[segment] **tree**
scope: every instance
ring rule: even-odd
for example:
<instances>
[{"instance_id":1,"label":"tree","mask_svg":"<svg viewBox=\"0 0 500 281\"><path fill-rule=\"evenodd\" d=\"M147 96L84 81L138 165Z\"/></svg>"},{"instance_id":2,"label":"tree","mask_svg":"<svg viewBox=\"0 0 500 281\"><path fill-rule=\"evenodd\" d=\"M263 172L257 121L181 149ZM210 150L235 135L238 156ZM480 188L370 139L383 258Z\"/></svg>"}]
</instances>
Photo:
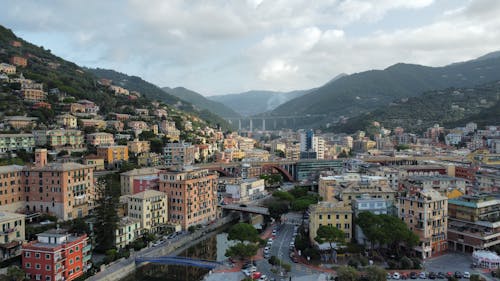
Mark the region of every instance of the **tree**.
<instances>
[{"instance_id":1,"label":"tree","mask_svg":"<svg viewBox=\"0 0 500 281\"><path fill-rule=\"evenodd\" d=\"M358 275L358 273L355 269L349 266L342 266L337 269L337 273L338 281L357 281L359 273Z\"/></svg>"},{"instance_id":2,"label":"tree","mask_svg":"<svg viewBox=\"0 0 500 281\"><path fill-rule=\"evenodd\" d=\"M233 258L247 259L253 256L257 253L258 247L258 245L251 243L246 244L241 242L229 247L226 251L225 256Z\"/></svg>"},{"instance_id":3,"label":"tree","mask_svg":"<svg viewBox=\"0 0 500 281\"><path fill-rule=\"evenodd\" d=\"M24 271L17 266L12 266L7 269L7 275L6 273L7 280L12 281L19 281L28 280Z\"/></svg>"},{"instance_id":4,"label":"tree","mask_svg":"<svg viewBox=\"0 0 500 281\"><path fill-rule=\"evenodd\" d=\"M294 200L294 196L287 192L283 191L276 191L274 192L273 192L272 196L278 198L282 200L288 201L290 202Z\"/></svg>"},{"instance_id":5,"label":"tree","mask_svg":"<svg viewBox=\"0 0 500 281\"><path fill-rule=\"evenodd\" d=\"M287 202L279 201L272 201L271 203L267 204L268 209L271 217L278 221L280 220L282 215L288 212L289 209L288 204Z\"/></svg>"},{"instance_id":6,"label":"tree","mask_svg":"<svg viewBox=\"0 0 500 281\"><path fill-rule=\"evenodd\" d=\"M476 274L472 274L470 277L470 281L480 281L482 280L480 276L481 275Z\"/></svg>"},{"instance_id":7,"label":"tree","mask_svg":"<svg viewBox=\"0 0 500 281\"><path fill-rule=\"evenodd\" d=\"M385 281L387 277L387 272L382 268L375 266L368 266L370 267L366 268L366 273L367 281Z\"/></svg>"},{"instance_id":8,"label":"tree","mask_svg":"<svg viewBox=\"0 0 500 281\"><path fill-rule=\"evenodd\" d=\"M332 243L341 244L345 243L345 236L344 232L336 227L329 225L322 225L318 228L317 232L317 236L314 239L319 243L321 244L327 242L329 243L331 249L333 249Z\"/></svg>"},{"instance_id":9,"label":"tree","mask_svg":"<svg viewBox=\"0 0 500 281\"><path fill-rule=\"evenodd\" d=\"M119 178L117 182L113 175L109 175L104 178L99 180L98 184L96 186L96 190L98 194L96 202L97 205L95 215L96 213L96 222L94 228L96 244L96 250L103 252L113 248L115 243L115 232L117 225L119 219L117 213L118 200L120 193L120 189Z\"/></svg>"},{"instance_id":10,"label":"tree","mask_svg":"<svg viewBox=\"0 0 500 281\"><path fill-rule=\"evenodd\" d=\"M261 239L260 238L257 231L252 225L245 223L239 223L237 224L232 226L230 230L229 229L228 238L230 240L238 240L241 242L247 241L252 242L257 242Z\"/></svg>"}]
</instances>

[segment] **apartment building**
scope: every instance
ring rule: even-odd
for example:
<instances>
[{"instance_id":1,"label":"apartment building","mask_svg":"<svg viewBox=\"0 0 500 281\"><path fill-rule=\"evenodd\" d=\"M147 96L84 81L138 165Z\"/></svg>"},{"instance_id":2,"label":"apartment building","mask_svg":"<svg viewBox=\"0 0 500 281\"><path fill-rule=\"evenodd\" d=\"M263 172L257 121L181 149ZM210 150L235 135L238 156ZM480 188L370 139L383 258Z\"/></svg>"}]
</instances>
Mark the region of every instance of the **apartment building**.
<instances>
[{"instance_id":1,"label":"apartment building","mask_svg":"<svg viewBox=\"0 0 500 281\"><path fill-rule=\"evenodd\" d=\"M168 143L164 148L164 157L166 166L183 165L190 165L194 163L194 160L196 151L196 147L189 143L182 142L180 143Z\"/></svg>"},{"instance_id":2,"label":"apartment building","mask_svg":"<svg viewBox=\"0 0 500 281\"><path fill-rule=\"evenodd\" d=\"M103 146L114 145L115 141L114 140L113 134L102 132L97 132L95 133L87 134L86 136L87 144L94 146Z\"/></svg>"},{"instance_id":3,"label":"apartment building","mask_svg":"<svg viewBox=\"0 0 500 281\"><path fill-rule=\"evenodd\" d=\"M155 168L143 168L139 169L134 169L120 174L121 194L124 195L129 195L134 194L134 180L137 179L144 177L150 176L154 176L158 177L160 170L159 170Z\"/></svg>"},{"instance_id":4,"label":"apartment building","mask_svg":"<svg viewBox=\"0 0 500 281\"><path fill-rule=\"evenodd\" d=\"M361 175L357 173L346 173L341 175L335 176L320 177L319 179L318 188L319 194L323 199L325 201L330 201L341 200L350 204L352 200L359 197L364 194L369 194L373 197L383 198L391 202L394 202L396 191L391 189L389 186L387 178L378 176L373 176Z\"/></svg>"},{"instance_id":5,"label":"apartment building","mask_svg":"<svg viewBox=\"0 0 500 281\"><path fill-rule=\"evenodd\" d=\"M399 197L398 215L407 225L420 239L420 244L414 249L420 254L423 259L429 258L437 254L442 253L447 250L447 237L448 215L448 197L441 195L438 191L431 189L418 191L413 195Z\"/></svg>"},{"instance_id":6,"label":"apartment building","mask_svg":"<svg viewBox=\"0 0 500 281\"><path fill-rule=\"evenodd\" d=\"M450 248L456 251L468 252L472 252L476 250L482 250L490 248L496 245L500 245L500 200L490 195L481 195L477 196L464 196L457 198L448 200L448 244Z\"/></svg>"},{"instance_id":7,"label":"apartment building","mask_svg":"<svg viewBox=\"0 0 500 281\"><path fill-rule=\"evenodd\" d=\"M310 216L309 229L309 238L312 243L317 243L314 239L316 235L318 228L323 225L327 225L334 226L343 231L347 242L352 238L352 218L353 212L351 207L343 202L339 201L323 201L309 207Z\"/></svg>"},{"instance_id":8,"label":"apartment building","mask_svg":"<svg viewBox=\"0 0 500 281\"><path fill-rule=\"evenodd\" d=\"M14 129L18 129L33 128L36 124L39 118L35 117L17 116L6 116L3 118L5 123L9 126Z\"/></svg>"},{"instance_id":9,"label":"apartment building","mask_svg":"<svg viewBox=\"0 0 500 281\"><path fill-rule=\"evenodd\" d=\"M445 175L441 175L437 176L410 176L405 179L400 181L400 188L411 193L424 189L433 189L438 191L442 194L446 194L450 191L455 189L461 191L459 192L465 193L467 183L466 179L447 176Z\"/></svg>"},{"instance_id":10,"label":"apartment building","mask_svg":"<svg viewBox=\"0 0 500 281\"><path fill-rule=\"evenodd\" d=\"M20 91L22 92L21 93L24 101L31 102L39 102L47 100L47 93L42 90L38 89L24 89Z\"/></svg>"},{"instance_id":11,"label":"apartment building","mask_svg":"<svg viewBox=\"0 0 500 281\"><path fill-rule=\"evenodd\" d=\"M129 153L139 154L144 153L146 153L150 151L150 141L141 141L137 139L132 140L134 141L128 141L127 144L129 151Z\"/></svg>"},{"instance_id":12,"label":"apartment building","mask_svg":"<svg viewBox=\"0 0 500 281\"><path fill-rule=\"evenodd\" d=\"M148 232L155 233L161 230L168 221L168 201L166 193L154 190L147 190L136 194L127 196L127 207L128 215L131 219L135 219L139 221L142 229Z\"/></svg>"},{"instance_id":13,"label":"apartment building","mask_svg":"<svg viewBox=\"0 0 500 281\"><path fill-rule=\"evenodd\" d=\"M226 193L230 194L232 201L241 202L247 202L255 200L262 198L267 194L265 190L265 184L263 179L250 178L252 179L238 179L232 182L228 182L225 186L226 186Z\"/></svg>"},{"instance_id":14,"label":"apartment building","mask_svg":"<svg viewBox=\"0 0 500 281\"><path fill-rule=\"evenodd\" d=\"M5 166L0 166L0 211L13 212L20 211L24 210L25 206L24 201L25 200L24 193L24 187L23 174L24 166L14 165L9 165Z\"/></svg>"},{"instance_id":15,"label":"apartment building","mask_svg":"<svg viewBox=\"0 0 500 281\"><path fill-rule=\"evenodd\" d=\"M33 134L0 134L0 153L14 152L20 149L24 149L28 152L32 152L35 146L35 142Z\"/></svg>"},{"instance_id":16,"label":"apartment building","mask_svg":"<svg viewBox=\"0 0 500 281\"><path fill-rule=\"evenodd\" d=\"M212 173L205 169L198 169L181 168L162 171L160 174L159 188L169 196L169 221L173 223L181 225L182 229L187 229L189 226L206 223L217 218L217 181L218 177L216 173Z\"/></svg>"},{"instance_id":17,"label":"apartment building","mask_svg":"<svg viewBox=\"0 0 500 281\"><path fill-rule=\"evenodd\" d=\"M25 239L25 215L7 212L0 212L0 254L0 261L12 258L21 254L21 246Z\"/></svg>"},{"instance_id":18,"label":"apartment building","mask_svg":"<svg viewBox=\"0 0 500 281\"><path fill-rule=\"evenodd\" d=\"M36 146L47 146L54 150L60 151L63 150L74 151L78 151L85 150L84 135L82 131L78 130L68 129L58 129L54 130L34 130L33 133Z\"/></svg>"},{"instance_id":19,"label":"apartment building","mask_svg":"<svg viewBox=\"0 0 500 281\"><path fill-rule=\"evenodd\" d=\"M16 66L5 63L0 63L0 72L3 73L10 75L15 74L16 72Z\"/></svg>"},{"instance_id":20,"label":"apartment building","mask_svg":"<svg viewBox=\"0 0 500 281\"><path fill-rule=\"evenodd\" d=\"M108 146L103 146L97 147L97 156L105 158L104 159L105 163L109 166L113 166L118 165L122 162L124 161L128 161L129 157L128 152L128 147L123 145L110 145Z\"/></svg>"},{"instance_id":21,"label":"apartment building","mask_svg":"<svg viewBox=\"0 0 500 281\"><path fill-rule=\"evenodd\" d=\"M117 225L117 229L115 231L115 247L118 249L122 249L134 241L141 236L141 222L137 219L133 219L129 217L124 217L120 219Z\"/></svg>"},{"instance_id":22,"label":"apartment building","mask_svg":"<svg viewBox=\"0 0 500 281\"><path fill-rule=\"evenodd\" d=\"M22 246L22 268L26 273L26 277L30 280L63 281L71 281L83 275L91 266L91 248L90 241L86 234L79 235L75 234L68 234L66 230L60 229L53 229L37 235L37 240L27 243Z\"/></svg>"},{"instance_id":23,"label":"apartment building","mask_svg":"<svg viewBox=\"0 0 500 281\"><path fill-rule=\"evenodd\" d=\"M26 67L28 63L27 59L23 57L19 56L12 56L10 59L10 63L13 65L22 67Z\"/></svg>"},{"instance_id":24,"label":"apartment building","mask_svg":"<svg viewBox=\"0 0 500 281\"><path fill-rule=\"evenodd\" d=\"M73 129L77 128L78 124L77 123L77 118L74 116L70 114L64 114L56 116L56 123L68 129Z\"/></svg>"}]
</instances>

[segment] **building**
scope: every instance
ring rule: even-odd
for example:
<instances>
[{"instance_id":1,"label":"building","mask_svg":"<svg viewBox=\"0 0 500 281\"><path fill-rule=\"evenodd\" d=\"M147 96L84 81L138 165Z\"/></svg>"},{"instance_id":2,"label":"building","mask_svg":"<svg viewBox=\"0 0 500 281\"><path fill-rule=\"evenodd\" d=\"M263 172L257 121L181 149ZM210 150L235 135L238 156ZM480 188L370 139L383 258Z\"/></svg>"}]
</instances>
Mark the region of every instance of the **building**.
<instances>
[{"instance_id":1,"label":"building","mask_svg":"<svg viewBox=\"0 0 500 281\"><path fill-rule=\"evenodd\" d=\"M24 101L31 102L36 103L34 102L39 102L46 101L47 99L47 93L42 90L38 89L24 89L20 91L22 92L21 93Z\"/></svg>"},{"instance_id":2,"label":"building","mask_svg":"<svg viewBox=\"0 0 500 281\"><path fill-rule=\"evenodd\" d=\"M133 194L135 194L148 190L158 190L159 188L159 179L158 175L151 175L147 176L143 176L136 178L134 178L133 183Z\"/></svg>"},{"instance_id":3,"label":"building","mask_svg":"<svg viewBox=\"0 0 500 281\"><path fill-rule=\"evenodd\" d=\"M354 213L354 217L358 217L361 212L368 212L372 213L376 215L385 214L390 214L392 210L391 211L391 206L385 199L381 198L374 198L367 196L362 196L361 198L357 198L353 200L352 206ZM367 239L362 230L358 225L355 225L355 230L354 237L357 243L361 245L369 246L370 243Z\"/></svg>"},{"instance_id":4,"label":"building","mask_svg":"<svg viewBox=\"0 0 500 281\"><path fill-rule=\"evenodd\" d=\"M466 180L462 178L453 177L442 175L437 176L410 176L406 179L400 181L400 188L405 191L414 192L418 190L429 189L433 189L438 191L442 194L446 194L450 191L456 189L457 189L465 194L466 188Z\"/></svg>"},{"instance_id":5,"label":"building","mask_svg":"<svg viewBox=\"0 0 500 281\"><path fill-rule=\"evenodd\" d=\"M230 194L233 201L246 202L256 200L262 198L267 194L265 190L265 184L263 179L250 178L252 179L239 179L234 182L226 184L226 193Z\"/></svg>"},{"instance_id":6,"label":"building","mask_svg":"<svg viewBox=\"0 0 500 281\"><path fill-rule=\"evenodd\" d=\"M131 219L135 219L139 221L142 229L147 232L156 233L162 229L168 221L168 204L167 195L166 193L154 190L148 190L132 195L127 195L127 209L128 215Z\"/></svg>"},{"instance_id":7,"label":"building","mask_svg":"<svg viewBox=\"0 0 500 281\"><path fill-rule=\"evenodd\" d=\"M90 241L86 234L81 235L73 234L68 234L66 230L58 229L38 234L36 240L23 245L22 250L22 269L26 272L26 276L29 280L66 281L73 280L81 276L90 268L91 250Z\"/></svg>"},{"instance_id":8,"label":"building","mask_svg":"<svg viewBox=\"0 0 500 281\"><path fill-rule=\"evenodd\" d=\"M308 131L300 133L300 151L303 152L312 151L313 149L313 143L314 133L312 129L308 130Z\"/></svg>"},{"instance_id":9,"label":"building","mask_svg":"<svg viewBox=\"0 0 500 281\"><path fill-rule=\"evenodd\" d=\"M129 195L134 194L133 188L134 184L134 180L140 178L148 176L158 176L160 171L161 170L159 170L155 168L142 168L140 169L134 169L120 174L121 194L124 195Z\"/></svg>"},{"instance_id":10,"label":"building","mask_svg":"<svg viewBox=\"0 0 500 281\"><path fill-rule=\"evenodd\" d=\"M80 122L80 126L84 128L87 127L92 127L98 130L102 130L106 128L107 124L106 121L98 119L80 119L79 122Z\"/></svg>"},{"instance_id":11,"label":"building","mask_svg":"<svg viewBox=\"0 0 500 281\"><path fill-rule=\"evenodd\" d=\"M196 151L196 147L189 143L182 142L180 143L168 143L164 148L164 157L166 166L183 165L190 165L194 163L194 160Z\"/></svg>"},{"instance_id":12,"label":"building","mask_svg":"<svg viewBox=\"0 0 500 281\"><path fill-rule=\"evenodd\" d=\"M8 165L6 166L0 166L0 211L10 212L14 212L23 211L25 208L25 197L24 192L25 188L23 174L24 166L14 165Z\"/></svg>"},{"instance_id":13,"label":"building","mask_svg":"<svg viewBox=\"0 0 500 281\"><path fill-rule=\"evenodd\" d=\"M175 224L179 224L183 229L187 229L192 225L207 223L217 218L217 181L218 177L216 173L212 173L205 169L194 169L185 168L181 169L173 169L160 172L159 188L169 196L169 221Z\"/></svg>"},{"instance_id":14,"label":"building","mask_svg":"<svg viewBox=\"0 0 500 281\"><path fill-rule=\"evenodd\" d=\"M160 125L160 129L171 142L178 141L180 140L180 130L177 129L175 125L175 122L171 121L163 120Z\"/></svg>"},{"instance_id":15,"label":"building","mask_svg":"<svg viewBox=\"0 0 500 281\"><path fill-rule=\"evenodd\" d=\"M0 225L1 229L0 236L0 261L12 258L21 254L21 246L25 239L25 215L13 213L5 212L0 212Z\"/></svg>"},{"instance_id":16,"label":"building","mask_svg":"<svg viewBox=\"0 0 500 281\"><path fill-rule=\"evenodd\" d=\"M0 134L0 153L5 153L14 152L18 150L22 149L28 152L32 152L35 146L35 142L33 134Z\"/></svg>"},{"instance_id":17,"label":"building","mask_svg":"<svg viewBox=\"0 0 500 281\"><path fill-rule=\"evenodd\" d=\"M14 129L18 129L33 128L38 120L38 118L36 117L16 116L5 116L4 119L7 125L13 128Z\"/></svg>"},{"instance_id":18,"label":"building","mask_svg":"<svg viewBox=\"0 0 500 281\"><path fill-rule=\"evenodd\" d=\"M500 245L500 200L492 196L484 195L478 196L464 196L457 198L448 200L448 244L450 248L456 251L468 252L470 253L476 250L482 250L490 248L496 245Z\"/></svg>"},{"instance_id":19,"label":"building","mask_svg":"<svg viewBox=\"0 0 500 281\"><path fill-rule=\"evenodd\" d=\"M336 227L344 232L346 241L350 241L352 237L352 215L353 213L352 208L343 202L335 201L337 202L327 202L323 201L309 207L310 218L309 227L309 238L312 243L317 243L314 239L316 235L318 228L323 225L327 225Z\"/></svg>"},{"instance_id":20,"label":"building","mask_svg":"<svg viewBox=\"0 0 500 281\"><path fill-rule=\"evenodd\" d=\"M100 171L105 169L104 158L98 156L94 154L90 155L88 155L83 158L83 164L85 165L89 165L94 167L94 171Z\"/></svg>"},{"instance_id":21,"label":"building","mask_svg":"<svg viewBox=\"0 0 500 281\"><path fill-rule=\"evenodd\" d=\"M131 129L135 131L140 131L149 130L149 127L147 123L143 121L129 121L127 124L127 126Z\"/></svg>"},{"instance_id":22,"label":"building","mask_svg":"<svg viewBox=\"0 0 500 281\"><path fill-rule=\"evenodd\" d=\"M438 191L430 189L431 190L422 190L417 192L411 196L403 196L399 198L398 215L407 225L420 239L420 244L415 249L423 259L429 258L437 254L440 254L447 250L447 237L448 215L448 198L440 194Z\"/></svg>"},{"instance_id":23,"label":"building","mask_svg":"<svg viewBox=\"0 0 500 281\"><path fill-rule=\"evenodd\" d=\"M128 96L129 94L129 90L126 89L118 86L112 85L108 87L110 88L109 89L115 93L116 94L124 95Z\"/></svg>"},{"instance_id":24,"label":"building","mask_svg":"<svg viewBox=\"0 0 500 281\"><path fill-rule=\"evenodd\" d=\"M78 124L77 123L77 118L74 116L70 114L64 114L56 116L56 123L68 129L73 129L77 128Z\"/></svg>"},{"instance_id":25,"label":"building","mask_svg":"<svg viewBox=\"0 0 500 281\"><path fill-rule=\"evenodd\" d=\"M305 161L301 161L297 163L296 167L296 177L297 181L302 181L306 182L307 181L311 182L313 181L317 181L319 177L322 172L332 172L337 174L342 172L343 168L343 160L323 160L319 161L315 160L310 161L306 160Z\"/></svg>"},{"instance_id":26,"label":"building","mask_svg":"<svg viewBox=\"0 0 500 281\"><path fill-rule=\"evenodd\" d=\"M316 136L314 136L313 139L313 149L316 153L316 159L317 159L321 160L325 158L325 141L322 137Z\"/></svg>"},{"instance_id":27,"label":"building","mask_svg":"<svg viewBox=\"0 0 500 281\"><path fill-rule=\"evenodd\" d=\"M75 151L81 151L86 149L84 141L84 135L82 131L78 130L68 129L70 130L62 129L56 129L58 130L38 131L34 131L35 139L35 143L40 146L48 146L53 150L62 151L60 150Z\"/></svg>"},{"instance_id":28,"label":"building","mask_svg":"<svg viewBox=\"0 0 500 281\"><path fill-rule=\"evenodd\" d=\"M149 153L141 153L141 154L137 156L137 162L139 166L144 167L150 167L159 166L161 163L161 154L156 153L152 152L147 152Z\"/></svg>"},{"instance_id":29,"label":"building","mask_svg":"<svg viewBox=\"0 0 500 281\"><path fill-rule=\"evenodd\" d=\"M5 63L0 63L0 72L10 75L15 74L16 72L16 66Z\"/></svg>"},{"instance_id":30,"label":"building","mask_svg":"<svg viewBox=\"0 0 500 281\"><path fill-rule=\"evenodd\" d=\"M351 201L356 198L360 198L365 195L375 198L382 198L393 204L396 193L396 191L391 189L388 184L387 178L384 177L361 175L357 173L346 173L341 175L335 176L320 177L319 180L318 190L319 194L323 199L325 201L332 201L341 200L351 205Z\"/></svg>"},{"instance_id":31,"label":"building","mask_svg":"<svg viewBox=\"0 0 500 281\"><path fill-rule=\"evenodd\" d=\"M35 165L31 167L27 167L23 172L23 178L26 200L26 212L39 212L52 214L63 220L68 220L87 216L94 207L95 199L95 190L93 172L94 167L89 165L84 165L76 163L47 163L47 149L37 149L35 152Z\"/></svg>"},{"instance_id":32,"label":"building","mask_svg":"<svg viewBox=\"0 0 500 281\"><path fill-rule=\"evenodd\" d=\"M492 193L499 192L500 190L500 171L493 172L481 171L480 172L476 174L477 191L481 193Z\"/></svg>"},{"instance_id":33,"label":"building","mask_svg":"<svg viewBox=\"0 0 500 281\"><path fill-rule=\"evenodd\" d=\"M97 156L104 158L105 163L110 167L113 166L119 165L124 161L128 161L129 157L128 152L128 147L123 145L111 145L109 146L103 146L97 147Z\"/></svg>"},{"instance_id":34,"label":"building","mask_svg":"<svg viewBox=\"0 0 500 281\"><path fill-rule=\"evenodd\" d=\"M114 145L114 139L113 134L102 132L98 132L94 133L88 134L86 136L87 144L94 146L103 146Z\"/></svg>"},{"instance_id":35,"label":"building","mask_svg":"<svg viewBox=\"0 0 500 281\"><path fill-rule=\"evenodd\" d=\"M115 232L115 247L118 249L122 249L137 239L142 236L141 224L139 220L128 217L122 217L118 223Z\"/></svg>"},{"instance_id":36,"label":"building","mask_svg":"<svg viewBox=\"0 0 500 281\"><path fill-rule=\"evenodd\" d=\"M13 65L22 67L26 67L28 62L26 58L18 56L12 56L10 59L10 63Z\"/></svg>"},{"instance_id":37,"label":"building","mask_svg":"<svg viewBox=\"0 0 500 281\"><path fill-rule=\"evenodd\" d=\"M130 153L137 154L146 153L150 151L150 141L141 141L137 139L132 140L134 141L128 141L127 144L128 148Z\"/></svg>"}]
</instances>

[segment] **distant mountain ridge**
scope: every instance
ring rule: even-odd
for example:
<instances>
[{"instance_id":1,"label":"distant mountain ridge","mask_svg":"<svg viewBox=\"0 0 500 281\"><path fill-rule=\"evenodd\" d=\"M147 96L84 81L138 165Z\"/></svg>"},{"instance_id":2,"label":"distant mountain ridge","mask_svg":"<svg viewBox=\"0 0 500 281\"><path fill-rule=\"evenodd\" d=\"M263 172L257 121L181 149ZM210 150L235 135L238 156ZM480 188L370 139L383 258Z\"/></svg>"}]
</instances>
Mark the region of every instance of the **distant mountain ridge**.
<instances>
[{"instance_id":1,"label":"distant mountain ridge","mask_svg":"<svg viewBox=\"0 0 500 281\"><path fill-rule=\"evenodd\" d=\"M241 117L241 115L225 105L219 102L213 101L194 91L181 87L171 88L165 87L160 88L165 92L187 102L188 102L201 109L208 110L219 116L224 118L235 117Z\"/></svg>"},{"instance_id":2,"label":"distant mountain ridge","mask_svg":"<svg viewBox=\"0 0 500 281\"><path fill-rule=\"evenodd\" d=\"M312 90L300 90L288 92L284 92L252 90L247 92L231 94L212 96L206 97L211 100L219 102L239 113L240 115L247 116L251 116L265 113L288 101L301 96L311 91Z\"/></svg>"},{"instance_id":3,"label":"distant mountain ridge","mask_svg":"<svg viewBox=\"0 0 500 281\"><path fill-rule=\"evenodd\" d=\"M365 112L369 112L402 98L417 96L427 91L443 89L451 87L469 87L493 81L500 80L500 53L494 52L473 60L440 67L429 67L420 65L399 63L382 70L372 70L344 76L336 80L299 97L282 104L272 111L270 115L281 116L303 116L309 114L326 114L323 125L336 117L343 116L353 117Z\"/></svg>"}]
</instances>

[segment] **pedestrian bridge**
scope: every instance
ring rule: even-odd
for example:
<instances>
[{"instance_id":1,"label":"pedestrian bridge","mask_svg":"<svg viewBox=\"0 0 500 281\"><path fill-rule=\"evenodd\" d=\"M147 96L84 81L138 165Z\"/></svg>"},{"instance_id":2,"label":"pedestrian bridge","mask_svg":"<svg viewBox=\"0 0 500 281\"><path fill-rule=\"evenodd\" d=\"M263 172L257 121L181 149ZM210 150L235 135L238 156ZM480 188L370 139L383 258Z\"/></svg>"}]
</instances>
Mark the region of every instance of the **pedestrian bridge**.
<instances>
[{"instance_id":1,"label":"pedestrian bridge","mask_svg":"<svg viewBox=\"0 0 500 281\"><path fill-rule=\"evenodd\" d=\"M181 265L198 267L200 268L213 269L223 264L224 263L218 261L198 259L186 257L172 256L165 256L163 257L138 257L135 259L135 263L138 264L146 262L151 263L161 264L168 265Z\"/></svg>"}]
</instances>

